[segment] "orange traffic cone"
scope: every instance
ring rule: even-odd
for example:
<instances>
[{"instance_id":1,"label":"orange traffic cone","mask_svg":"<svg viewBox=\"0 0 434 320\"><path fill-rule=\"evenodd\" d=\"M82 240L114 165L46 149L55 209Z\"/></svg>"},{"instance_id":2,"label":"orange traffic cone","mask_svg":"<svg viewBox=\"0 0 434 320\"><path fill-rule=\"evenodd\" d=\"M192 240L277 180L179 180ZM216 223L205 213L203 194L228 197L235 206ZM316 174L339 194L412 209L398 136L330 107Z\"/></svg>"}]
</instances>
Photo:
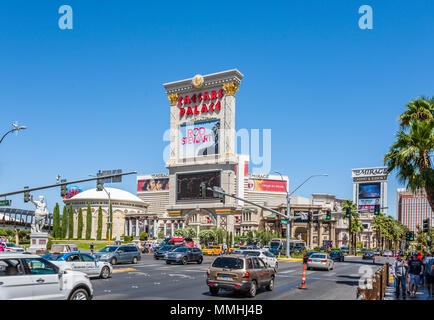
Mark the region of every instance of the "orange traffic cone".
<instances>
[{"instance_id":1,"label":"orange traffic cone","mask_svg":"<svg viewBox=\"0 0 434 320\"><path fill-rule=\"evenodd\" d=\"M305 284L306 280L306 274L305 276L306 270L306 265L307 264L303 263L303 269L302 278L301 287L300 285L299 289L307 289Z\"/></svg>"}]
</instances>

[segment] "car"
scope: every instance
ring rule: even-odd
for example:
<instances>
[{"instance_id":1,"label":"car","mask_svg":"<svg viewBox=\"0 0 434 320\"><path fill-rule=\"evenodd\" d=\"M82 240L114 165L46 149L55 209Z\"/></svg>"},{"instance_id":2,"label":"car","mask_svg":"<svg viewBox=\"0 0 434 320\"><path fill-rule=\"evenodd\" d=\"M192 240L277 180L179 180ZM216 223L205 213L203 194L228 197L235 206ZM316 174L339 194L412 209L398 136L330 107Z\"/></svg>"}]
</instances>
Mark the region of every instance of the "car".
<instances>
[{"instance_id":1,"label":"car","mask_svg":"<svg viewBox=\"0 0 434 320\"><path fill-rule=\"evenodd\" d=\"M335 251L331 251L329 255L330 255L330 257L333 261L337 261L344 262L344 256L341 251L337 251L337 250Z\"/></svg>"},{"instance_id":2,"label":"car","mask_svg":"<svg viewBox=\"0 0 434 320\"><path fill-rule=\"evenodd\" d=\"M3 247L5 252L22 253L26 252L25 251L24 248L23 248L19 246L14 243L10 242L0 242L0 243Z\"/></svg>"},{"instance_id":3,"label":"car","mask_svg":"<svg viewBox=\"0 0 434 320\"><path fill-rule=\"evenodd\" d=\"M258 257L246 255L225 255L216 258L210 267L206 272L207 276L206 282L208 286L211 295L217 295L220 289L245 293L250 297L256 296L257 290L259 288L265 286L266 290L271 291L274 289L274 282L276 274L274 269L266 265L264 261Z\"/></svg>"},{"instance_id":4,"label":"car","mask_svg":"<svg viewBox=\"0 0 434 320\"><path fill-rule=\"evenodd\" d=\"M155 250L154 254L154 258L155 260L164 259L162 260L166 259L168 252L169 252L181 246L169 245L164 245L159 248Z\"/></svg>"},{"instance_id":5,"label":"car","mask_svg":"<svg viewBox=\"0 0 434 320\"><path fill-rule=\"evenodd\" d=\"M93 296L93 288L88 276L82 272L70 270L65 270L51 262L37 255L29 254L10 253L0 255L0 281L1 285L0 294L0 300L90 300Z\"/></svg>"},{"instance_id":6,"label":"car","mask_svg":"<svg viewBox=\"0 0 434 320\"><path fill-rule=\"evenodd\" d=\"M362 256L362 259L373 259L375 255L374 252L370 251L365 251Z\"/></svg>"},{"instance_id":7,"label":"car","mask_svg":"<svg viewBox=\"0 0 434 320\"><path fill-rule=\"evenodd\" d=\"M334 266L334 262L331 258L329 254L323 253L315 253L310 256L307 261L307 268L308 270L313 269L324 269L328 271L333 270Z\"/></svg>"},{"instance_id":8,"label":"car","mask_svg":"<svg viewBox=\"0 0 434 320\"><path fill-rule=\"evenodd\" d=\"M130 263L137 264L140 259L141 261L141 253L137 246L131 245L115 245L117 246L110 245L112 246L107 246L102 249L93 255L100 261L104 261L109 262L113 265L116 265L118 263Z\"/></svg>"},{"instance_id":9,"label":"car","mask_svg":"<svg viewBox=\"0 0 434 320\"><path fill-rule=\"evenodd\" d=\"M232 253L241 247L240 245L233 245L235 246L231 246L228 250L229 255L231 253Z\"/></svg>"},{"instance_id":10,"label":"car","mask_svg":"<svg viewBox=\"0 0 434 320\"><path fill-rule=\"evenodd\" d=\"M242 254L242 251L247 250L256 250L261 249L255 245L247 245L245 246L241 246L235 250L234 249L233 253L238 254Z\"/></svg>"},{"instance_id":11,"label":"car","mask_svg":"<svg viewBox=\"0 0 434 320\"><path fill-rule=\"evenodd\" d=\"M241 253L244 255L251 256L255 256L260 258L265 262L267 266L274 268L277 272L278 268L278 264L277 257L266 249L261 249L259 250L245 250Z\"/></svg>"},{"instance_id":12,"label":"car","mask_svg":"<svg viewBox=\"0 0 434 320\"><path fill-rule=\"evenodd\" d=\"M378 249L377 249L373 251L373 254L376 256L380 256L381 255L381 251Z\"/></svg>"},{"instance_id":13,"label":"car","mask_svg":"<svg viewBox=\"0 0 434 320\"><path fill-rule=\"evenodd\" d=\"M320 246L320 251L325 251L329 249L329 246L322 246L321 248Z\"/></svg>"},{"instance_id":14,"label":"car","mask_svg":"<svg viewBox=\"0 0 434 320\"><path fill-rule=\"evenodd\" d=\"M179 247L173 250L172 250L167 253L166 264L177 263L181 263L185 265L189 262L195 262L199 264L201 264L203 260L203 256L202 252L199 248L195 247L191 248L192 247Z\"/></svg>"},{"instance_id":15,"label":"car","mask_svg":"<svg viewBox=\"0 0 434 320\"><path fill-rule=\"evenodd\" d=\"M310 251L306 252L306 253L303 258L303 263L307 263L308 260L311 255L317 253L321 253L317 251Z\"/></svg>"},{"instance_id":16,"label":"car","mask_svg":"<svg viewBox=\"0 0 434 320\"><path fill-rule=\"evenodd\" d=\"M223 249L221 245L210 245L206 247L202 250L203 255L220 255L223 253Z\"/></svg>"},{"instance_id":17,"label":"car","mask_svg":"<svg viewBox=\"0 0 434 320\"><path fill-rule=\"evenodd\" d=\"M343 247L340 247L339 251L340 249L340 251L345 253L349 253L349 247L345 246L341 246Z\"/></svg>"},{"instance_id":18,"label":"car","mask_svg":"<svg viewBox=\"0 0 434 320\"><path fill-rule=\"evenodd\" d=\"M392 251L391 250L387 250L383 252L382 256L388 257L392 257L394 256Z\"/></svg>"},{"instance_id":19,"label":"car","mask_svg":"<svg viewBox=\"0 0 434 320\"><path fill-rule=\"evenodd\" d=\"M71 253L64 254L56 253L47 253L41 257L52 262L60 267L63 267L63 269L69 269L82 272L86 274L90 277L98 277L103 279L107 279L112 275L113 269L112 265L109 262L99 261L94 257L89 254L80 252L75 252Z\"/></svg>"},{"instance_id":20,"label":"car","mask_svg":"<svg viewBox=\"0 0 434 320\"><path fill-rule=\"evenodd\" d=\"M63 253L74 252L78 252L78 246L75 244L52 244L50 251L50 252L55 253Z\"/></svg>"}]
</instances>

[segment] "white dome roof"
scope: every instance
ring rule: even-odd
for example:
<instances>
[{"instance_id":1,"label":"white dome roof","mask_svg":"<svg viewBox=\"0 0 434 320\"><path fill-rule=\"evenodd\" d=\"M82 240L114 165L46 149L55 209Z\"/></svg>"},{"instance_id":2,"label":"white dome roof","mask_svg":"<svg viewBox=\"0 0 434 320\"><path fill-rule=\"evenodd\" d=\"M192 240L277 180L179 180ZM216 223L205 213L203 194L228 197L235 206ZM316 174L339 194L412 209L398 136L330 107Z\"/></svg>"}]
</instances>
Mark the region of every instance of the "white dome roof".
<instances>
[{"instance_id":1,"label":"white dome roof","mask_svg":"<svg viewBox=\"0 0 434 320\"><path fill-rule=\"evenodd\" d=\"M120 189L107 187L105 189L110 193L110 197L111 201L125 201L139 203L145 205L146 203L142 200L136 196L129 192ZM95 187L94 189L89 189L78 194L65 201L84 200L104 200L108 201L108 194L104 191L97 191Z\"/></svg>"}]
</instances>

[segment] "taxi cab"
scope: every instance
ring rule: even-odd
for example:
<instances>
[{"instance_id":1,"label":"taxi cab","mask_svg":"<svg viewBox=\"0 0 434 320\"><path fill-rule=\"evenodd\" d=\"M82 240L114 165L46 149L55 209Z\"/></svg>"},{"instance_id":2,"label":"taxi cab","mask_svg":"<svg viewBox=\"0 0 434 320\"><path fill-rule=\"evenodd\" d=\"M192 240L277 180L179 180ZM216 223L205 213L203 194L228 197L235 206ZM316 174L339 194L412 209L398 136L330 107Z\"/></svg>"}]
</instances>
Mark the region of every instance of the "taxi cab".
<instances>
[{"instance_id":1,"label":"taxi cab","mask_svg":"<svg viewBox=\"0 0 434 320\"><path fill-rule=\"evenodd\" d=\"M202 250L203 255L220 255L223 253L223 249L221 245L210 245L206 247Z\"/></svg>"},{"instance_id":2,"label":"taxi cab","mask_svg":"<svg viewBox=\"0 0 434 320\"><path fill-rule=\"evenodd\" d=\"M233 246L228 249L228 253L231 253L241 247L241 245L235 245Z\"/></svg>"}]
</instances>

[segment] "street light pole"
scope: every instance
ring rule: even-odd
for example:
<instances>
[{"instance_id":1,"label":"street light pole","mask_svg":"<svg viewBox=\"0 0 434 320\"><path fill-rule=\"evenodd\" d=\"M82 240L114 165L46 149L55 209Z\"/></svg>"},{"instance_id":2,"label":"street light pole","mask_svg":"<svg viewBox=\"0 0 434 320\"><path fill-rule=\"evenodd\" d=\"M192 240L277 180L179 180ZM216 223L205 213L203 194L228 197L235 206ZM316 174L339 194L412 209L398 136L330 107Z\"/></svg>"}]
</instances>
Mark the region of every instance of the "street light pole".
<instances>
[{"instance_id":1,"label":"street light pole","mask_svg":"<svg viewBox=\"0 0 434 320\"><path fill-rule=\"evenodd\" d=\"M16 131L23 130L27 128L26 126L19 126L15 124L12 124L12 125L14 128L5 133L0 140L0 144L6 136L10 133Z\"/></svg>"}]
</instances>

